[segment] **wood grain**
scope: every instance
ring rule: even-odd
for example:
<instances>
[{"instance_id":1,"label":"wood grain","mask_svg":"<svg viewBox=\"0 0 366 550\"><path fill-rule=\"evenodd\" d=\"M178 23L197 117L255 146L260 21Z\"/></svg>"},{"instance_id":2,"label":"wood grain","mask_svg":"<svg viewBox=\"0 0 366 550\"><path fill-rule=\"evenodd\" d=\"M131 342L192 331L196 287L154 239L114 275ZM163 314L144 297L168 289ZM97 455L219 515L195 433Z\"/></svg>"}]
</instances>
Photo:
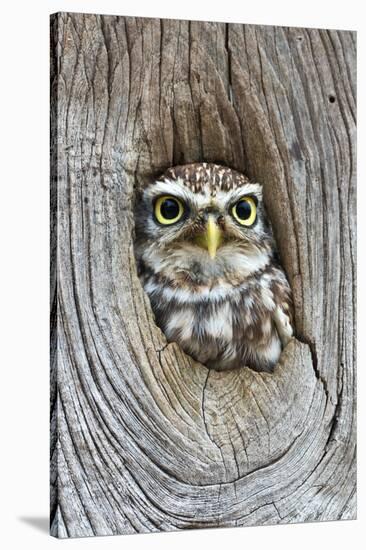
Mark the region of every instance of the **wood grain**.
<instances>
[{"instance_id":1,"label":"wood grain","mask_svg":"<svg viewBox=\"0 0 366 550\"><path fill-rule=\"evenodd\" d=\"M355 214L355 123L356 37L352 32L60 13L51 18L51 533L59 538L197 528L355 518L355 269L356 265ZM150 306L137 277L134 255L133 203L136 190L169 166L196 161L211 161L230 165L264 184L266 203L295 300L297 337L285 348L274 374L255 373L247 368L228 372L213 372L184 355L176 344L168 344L154 322Z\"/></svg>"}]
</instances>

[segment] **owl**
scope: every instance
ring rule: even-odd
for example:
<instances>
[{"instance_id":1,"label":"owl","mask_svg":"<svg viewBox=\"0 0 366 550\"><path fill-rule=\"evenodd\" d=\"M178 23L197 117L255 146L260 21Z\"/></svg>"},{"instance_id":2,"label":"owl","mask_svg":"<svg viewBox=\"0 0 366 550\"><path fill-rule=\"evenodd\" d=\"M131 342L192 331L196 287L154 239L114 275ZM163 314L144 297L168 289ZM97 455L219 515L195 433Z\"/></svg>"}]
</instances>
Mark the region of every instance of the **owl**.
<instances>
[{"instance_id":1,"label":"owl","mask_svg":"<svg viewBox=\"0 0 366 550\"><path fill-rule=\"evenodd\" d=\"M291 290L284 272L280 265L272 231L263 203L262 186L258 183L253 183L244 175L230 168L208 163L198 163L172 167L143 190L136 203L136 255L139 275L145 291L149 297L157 324L165 334L168 342L176 342L191 357L210 368L224 370L247 366L255 370L271 372L285 346L293 334Z\"/></svg>"}]
</instances>

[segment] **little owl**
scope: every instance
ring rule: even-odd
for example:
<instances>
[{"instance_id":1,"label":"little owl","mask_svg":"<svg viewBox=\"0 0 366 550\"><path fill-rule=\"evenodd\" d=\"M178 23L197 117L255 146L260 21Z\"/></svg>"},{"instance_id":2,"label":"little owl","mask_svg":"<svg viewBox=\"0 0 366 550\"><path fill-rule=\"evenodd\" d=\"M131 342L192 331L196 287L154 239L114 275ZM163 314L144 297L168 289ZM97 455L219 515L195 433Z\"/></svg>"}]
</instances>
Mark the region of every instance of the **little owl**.
<instances>
[{"instance_id":1,"label":"little owl","mask_svg":"<svg viewBox=\"0 0 366 550\"><path fill-rule=\"evenodd\" d=\"M273 234L264 208L261 184L251 182L241 173L215 164L200 163L173 167L144 189L136 207L136 251L139 273L143 286L150 299L157 325L161 328L169 342L177 342L187 354L210 368L221 370L247 366L259 371L272 371L283 348L292 336L292 303L290 287L278 260Z\"/></svg>"}]
</instances>

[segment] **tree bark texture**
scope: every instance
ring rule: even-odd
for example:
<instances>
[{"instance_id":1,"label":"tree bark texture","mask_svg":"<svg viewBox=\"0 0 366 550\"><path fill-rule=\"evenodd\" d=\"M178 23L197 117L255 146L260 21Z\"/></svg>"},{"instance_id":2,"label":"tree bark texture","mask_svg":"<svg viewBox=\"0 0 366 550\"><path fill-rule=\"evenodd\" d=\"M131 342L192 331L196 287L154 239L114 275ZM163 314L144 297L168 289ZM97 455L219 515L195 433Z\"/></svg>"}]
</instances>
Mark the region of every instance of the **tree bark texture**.
<instances>
[{"instance_id":1,"label":"tree bark texture","mask_svg":"<svg viewBox=\"0 0 366 550\"><path fill-rule=\"evenodd\" d=\"M51 18L51 532L57 537L68 537L342 519L355 518L355 266L355 130L356 38L353 32L60 13ZM213 372L185 355L176 344L168 344L154 322L150 304L140 285L135 268L133 203L136 191L169 166L197 161L224 163L264 184L265 201L295 300L296 337L287 345L273 374L257 373L245 367L229 372Z\"/></svg>"}]
</instances>

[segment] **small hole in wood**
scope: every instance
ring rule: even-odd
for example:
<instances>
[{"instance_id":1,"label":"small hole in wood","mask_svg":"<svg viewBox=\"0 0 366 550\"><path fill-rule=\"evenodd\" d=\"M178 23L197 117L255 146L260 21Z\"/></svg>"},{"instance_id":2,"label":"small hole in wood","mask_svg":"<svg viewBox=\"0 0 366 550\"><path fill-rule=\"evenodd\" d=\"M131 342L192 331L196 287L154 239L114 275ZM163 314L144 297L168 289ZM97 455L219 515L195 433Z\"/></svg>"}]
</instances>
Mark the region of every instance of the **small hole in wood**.
<instances>
[{"instance_id":1,"label":"small hole in wood","mask_svg":"<svg viewBox=\"0 0 366 550\"><path fill-rule=\"evenodd\" d=\"M336 99L336 97L332 94L330 94L328 100L329 98L329 102L331 103L335 103Z\"/></svg>"}]
</instances>

